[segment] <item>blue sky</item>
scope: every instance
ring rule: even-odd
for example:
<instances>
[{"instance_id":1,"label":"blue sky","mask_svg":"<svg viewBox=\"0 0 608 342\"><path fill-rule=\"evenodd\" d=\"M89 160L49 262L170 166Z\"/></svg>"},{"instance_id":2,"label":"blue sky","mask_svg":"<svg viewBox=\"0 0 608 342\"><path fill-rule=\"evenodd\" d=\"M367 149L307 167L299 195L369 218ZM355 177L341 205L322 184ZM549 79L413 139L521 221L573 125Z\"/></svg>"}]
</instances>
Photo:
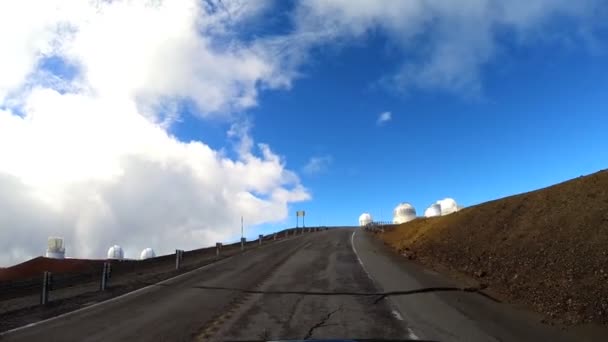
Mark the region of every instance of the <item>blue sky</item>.
<instances>
[{"instance_id":1,"label":"blue sky","mask_svg":"<svg viewBox=\"0 0 608 342\"><path fill-rule=\"evenodd\" d=\"M286 162L288 167L299 172L305 185L312 193L312 200L291 206L288 224L295 224L295 210L307 210L308 224L331 225L356 224L359 213L369 211L376 219L391 220L393 208L401 201L411 202L421 216L426 207L441 198L452 197L465 206L536 189L606 168L608 164L608 96L608 66L605 52L592 51L584 43L569 47L554 43L519 46L510 42L511 37L505 33L502 54L481 68L481 89L479 93L454 93L443 90L413 90L405 93L384 87L379 81L398 66L404 56L391 50L391 43L381 34L375 34L332 51L318 51L310 58L315 61L304 69L303 77L295 81L292 89L264 91L260 96L258 106L246 112L253 123L253 135L260 141L267 142ZM224 135L217 125L189 117L174 130L178 137L200 138L223 147ZM304 172L306 164L314 157L324 158L323 168L312 174ZM386 111L392 112L392 119L381 125L377 124L378 115ZM553 23L557 26L569 24L564 21ZM597 39L604 41L604 32ZM274 229L275 224L262 231Z\"/></svg>"},{"instance_id":2,"label":"blue sky","mask_svg":"<svg viewBox=\"0 0 608 342\"><path fill-rule=\"evenodd\" d=\"M450 196L465 207L542 187L607 168L608 8L604 0L537 0L519 1L465 0L454 2L439 0L328 0L282 1L215 0L78 2L26 0L0 3L0 173L0 266L25 260L42 253L48 236L64 236L69 257L103 257L109 246L120 244L129 258L150 246L159 254L235 240L240 236L240 216L244 216L248 238L296 224L295 210L305 210L307 225L355 225L361 212L369 212L378 220L391 220L392 210L400 201L412 203L420 216L433 202Z\"/></svg>"}]
</instances>

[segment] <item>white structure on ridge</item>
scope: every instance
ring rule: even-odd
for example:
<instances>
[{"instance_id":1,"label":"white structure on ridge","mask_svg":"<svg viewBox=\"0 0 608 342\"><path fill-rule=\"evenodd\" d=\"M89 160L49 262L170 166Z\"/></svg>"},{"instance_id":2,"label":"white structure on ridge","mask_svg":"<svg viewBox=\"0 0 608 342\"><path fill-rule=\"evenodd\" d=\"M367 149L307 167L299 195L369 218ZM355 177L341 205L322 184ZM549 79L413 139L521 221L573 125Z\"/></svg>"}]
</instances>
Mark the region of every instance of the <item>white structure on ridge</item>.
<instances>
[{"instance_id":1,"label":"white structure on ridge","mask_svg":"<svg viewBox=\"0 0 608 342\"><path fill-rule=\"evenodd\" d=\"M140 254L140 260L143 260L153 258L156 256L154 250L151 248L145 248Z\"/></svg>"},{"instance_id":2,"label":"white structure on ridge","mask_svg":"<svg viewBox=\"0 0 608 342\"><path fill-rule=\"evenodd\" d=\"M47 258L60 259L64 259L65 257L65 251L64 242L63 238L57 237L49 237L47 243L47 247L46 256Z\"/></svg>"},{"instance_id":3,"label":"white structure on ridge","mask_svg":"<svg viewBox=\"0 0 608 342\"><path fill-rule=\"evenodd\" d=\"M441 215L447 215L455 212L462 208L457 205L457 204L455 200L451 198L446 198L436 202L436 204L439 204L441 208Z\"/></svg>"},{"instance_id":4,"label":"white structure on ridge","mask_svg":"<svg viewBox=\"0 0 608 342\"><path fill-rule=\"evenodd\" d=\"M368 213L364 213L359 216L359 226L365 226L372 223L373 221L372 215Z\"/></svg>"},{"instance_id":5,"label":"white structure on ridge","mask_svg":"<svg viewBox=\"0 0 608 342\"><path fill-rule=\"evenodd\" d=\"M430 206L425 210L424 215L426 217L434 217L441 216L441 205L436 203Z\"/></svg>"},{"instance_id":6,"label":"white structure on ridge","mask_svg":"<svg viewBox=\"0 0 608 342\"><path fill-rule=\"evenodd\" d=\"M118 245L112 245L114 246L110 247L107 253L107 259L111 259L122 260L124 257L124 253L122 248Z\"/></svg>"},{"instance_id":7,"label":"white structure on ridge","mask_svg":"<svg viewBox=\"0 0 608 342\"><path fill-rule=\"evenodd\" d=\"M416 218L416 212L414 207L410 204L405 202L399 204L393 211L393 224L399 224L411 221Z\"/></svg>"}]
</instances>

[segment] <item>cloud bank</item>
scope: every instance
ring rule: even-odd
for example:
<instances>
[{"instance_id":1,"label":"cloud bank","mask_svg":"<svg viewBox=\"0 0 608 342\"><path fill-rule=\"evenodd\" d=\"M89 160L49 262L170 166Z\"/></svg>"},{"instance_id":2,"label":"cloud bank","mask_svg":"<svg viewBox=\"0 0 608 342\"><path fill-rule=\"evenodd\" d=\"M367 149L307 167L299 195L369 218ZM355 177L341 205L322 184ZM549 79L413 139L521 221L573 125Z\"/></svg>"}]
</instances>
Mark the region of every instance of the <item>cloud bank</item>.
<instances>
[{"instance_id":1,"label":"cloud bank","mask_svg":"<svg viewBox=\"0 0 608 342\"><path fill-rule=\"evenodd\" d=\"M259 87L281 87L281 81L274 78L275 70L255 48L233 37L233 29L265 9L262 2L225 2L226 7L220 10L210 3L197 1L155 2L20 1L0 4L0 45L4 46L0 60L0 157L0 265L9 265L44 253L47 235L65 237L67 256L103 257L108 247L116 243L124 247L126 256L136 258L142 248L151 247L161 254L180 249L196 248L233 237L239 232L241 214L248 225L279 221L286 217L289 203L310 199L295 173L286 169L284 161L266 145L254 143L246 127L235 122L229 138L238 143L237 157L231 159L200 141L182 142L170 134L170 125L180 118L179 103L184 100L192 101L201 117L223 117L255 105Z\"/></svg>"},{"instance_id":2,"label":"cloud bank","mask_svg":"<svg viewBox=\"0 0 608 342\"><path fill-rule=\"evenodd\" d=\"M153 247L160 255L176 248L191 249L236 235L241 214L249 225L284 219L289 203L310 198L296 174L287 169L283 160L266 145L256 143L245 125L232 115L257 105L259 92L268 89L289 89L313 54L327 47L334 49L380 33L388 43L403 59L380 83L397 90L421 89L473 94L481 92L483 68L507 49L503 43L506 32L513 38L511 44L530 45L552 40L592 41L604 1L599 0L463 1L422 0L402 1L313 0L296 3L289 15L289 27L277 34L247 35L277 2L238 0L130 1L24 0L0 2L0 209L0 266L42 254L48 234L65 237L68 256L101 257L108 246L119 242L133 258L143 247ZM170 133L172 125L181 119L184 102L196 108L190 112L203 118L235 121L228 138L238 142L237 157L230 158L200 141L183 142ZM565 19L576 28L568 31L556 30L557 19ZM313 160L309 170L316 171L323 162Z\"/></svg>"},{"instance_id":3,"label":"cloud bank","mask_svg":"<svg viewBox=\"0 0 608 342\"><path fill-rule=\"evenodd\" d=\"M296 30L290 39L293 44L310 48L322 46L341 46L354 39L360 40L378 34L385 36L389 44L402 58L403 62L390 73L383 76L380 82L392 89L407 91L412 89L437 90L468 96L478 96L482 89L483 79L482 71L493 59L506 53L509 48L505 38L512 37L510 44L523 46L554 41L565 41L579 42L583 47L596 28L602 25L606 11L605 1L597 0L583 0L577 1L557 0L505 1L479 0L447 1L439 0L410 0L406 1L384 0L311 0L300 3L295 16ZM569 30L564 30L559 20L567 20Z\"/></svg>"}]
</instances>

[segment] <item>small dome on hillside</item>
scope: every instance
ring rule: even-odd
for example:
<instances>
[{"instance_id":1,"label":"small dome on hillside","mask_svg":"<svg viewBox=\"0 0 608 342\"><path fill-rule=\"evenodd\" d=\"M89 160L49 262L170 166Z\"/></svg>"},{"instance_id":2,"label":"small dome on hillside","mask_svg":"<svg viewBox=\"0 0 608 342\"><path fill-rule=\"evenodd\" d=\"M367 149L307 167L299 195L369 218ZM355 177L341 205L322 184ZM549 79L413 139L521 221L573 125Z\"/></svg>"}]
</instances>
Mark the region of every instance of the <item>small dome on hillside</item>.
<instances>
[{"instance_id":1,"label":"small dome on hillside","mask_svg":"<svg viewBox=\"0 0 608 342\"><path fill-rule=\"evenodd\" d=\"M441 216L441 208L440 204L436 204L436 203L430 206L425 210L424 215L426 217L432 217Z\"/></svg>"},{"instance_id":2,"label":"small dome on hillside","mask_svg":"<svg viewBox=\"0 0 608 342\"><path fill-rule=\"evenodd\" d=\"M416 210L411 204L403 202L396 207L393 212L393 224L399 224L411 221L416 218Z\"/></svg>"},{"instance_id":3,"label":"small dome on hillside","mask_svg":"<svg viewBox=\"0 0 608 342\"><path fill-rule=\"evenodd\" d=\"M359 226L365 226L372 223L373 221L372 215L368 213L364 213L359 216Z\"/></svg>"},{"instance_id":4,"label":"small dome on hillside","mask_svg":"<svg viewBox=\"0 0 608 342\"><path fill-rule=\"evenodd\" d=\"M143 260L153 258L155 257L155 253L153 249L151 248L145 248L140 254L140 260Z\"/></svg>"},{"instance_id":5,"label":"small dome on hillside","mask_svg":"<svg viewBox=\"0 0 608 342\"><path fill-rule=\"evenodd\" d=\"M122 248L118 245L113 245L115 246L110 247L107 253L107 258L110 259L122 260L124 257L124 253Z\"/></svg>"},{"instance_id":6,"label":"small dome on hillside","mask_svg":"<svg viewBox=\"0 0 608 342\"><path fill-rule=\"evenodd\" d=\"M451 198L446 198L435 202L440 205L441 209L441 215L447 215L455 212L459 210L459 208L455 200Z\"/></svg>"}]
</instances>

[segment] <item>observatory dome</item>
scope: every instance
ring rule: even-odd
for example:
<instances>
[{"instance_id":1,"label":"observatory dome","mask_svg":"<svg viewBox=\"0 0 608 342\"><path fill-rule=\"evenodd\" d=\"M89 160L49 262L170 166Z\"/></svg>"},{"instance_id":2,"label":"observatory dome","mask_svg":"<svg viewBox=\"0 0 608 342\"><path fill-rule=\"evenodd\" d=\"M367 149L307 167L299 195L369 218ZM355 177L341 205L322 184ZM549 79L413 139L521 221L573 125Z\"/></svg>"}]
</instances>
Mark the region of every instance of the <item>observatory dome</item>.
<instances>
[{"instance_id":1,"label":"observatory dome","mask_svg":"<svg viewBox=\"0 0 608 342\"><path fill-rule=\"evenodd\" d=\"M359 216L359 225L361 226L365 226L372 223L373 221L371 214L367 213L364 213Z\"/></svg>"},{"instance_id":2,"label":"observatory dome","mask_svg":"<svg viewBox=\"0 0 608 342\"><path fill-rule=\"evenodd\" d=\"M113 245L115 246L110 247L107 253L107 258L109 259L113 259L122 260L124 257L123 249L118 245Z\"/></svg>"},{"instance_id":3,"label":"observatory dome","mask_svg":"<svg viewBox=\"0 0 608 342\"><path fill-rule=\"evenodd\" d=\"M425 210L424 215L426 217L432 217L441 216L441 205L435 203L430 206Z\"/></svg>"},{"instance_id":4,"label":"observatory dome","mask_svg":"<svg viewBox=\"0 0 608 342\"><path fill-rule=\"evenodd\" d=\"M64 259L65 257L65 250L63 238L57 237L50 237L48 238L46 255L47 258L60 259Z\"/></svg>"},{"instance_id":5,"label":"observatory dome","mask_svg":"<svg viewBox=\"0 0 608 342\"><path fill-rule=\"evenodd\" d=\"M415 209L411 204L407 203L400 203L393 211L394 216L393 217L393 224L399 224L411 221L416 218L416 213Z\"/></svg>"},{"instance_id":6,"label":"observatory dome","mask_svg":"<svg viewBox=\"0 0 608 342\"><path fill-rule=\"evenodd\" d=\"M451 198L445 198L445 199L437 201L436 203L440 205L441 209L441 215L447 215L455 212L459 210L459 208L455 200Z\"/></svg>"},{"instance_id":7,"label":"observatory dome","mask_svg":"<svg viewBox=\"0 0 608 342\"><path fill-rule=\"evenodd\" d=\"M155 257L155 253L153 249L151 248L145 248L140 254L140 260L143 260L153 258Z\"/></svg>"}]
</instances>

